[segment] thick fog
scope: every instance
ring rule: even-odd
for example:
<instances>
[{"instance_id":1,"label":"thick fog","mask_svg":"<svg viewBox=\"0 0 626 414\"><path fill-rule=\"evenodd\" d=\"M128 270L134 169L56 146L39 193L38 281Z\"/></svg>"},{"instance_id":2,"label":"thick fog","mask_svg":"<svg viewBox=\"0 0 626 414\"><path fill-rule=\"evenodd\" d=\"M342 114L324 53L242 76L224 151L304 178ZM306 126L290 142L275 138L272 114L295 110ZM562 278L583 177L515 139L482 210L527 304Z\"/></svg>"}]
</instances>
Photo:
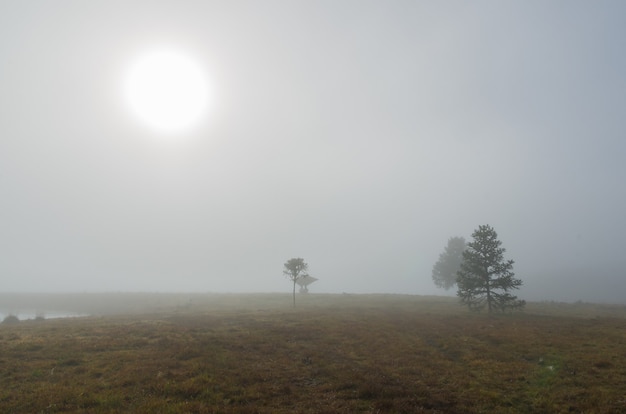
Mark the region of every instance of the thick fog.
<instances>
[{"instance_id":1,"label":"thick fog","mask_svg":"<svg viewBox=\"0 0 626 414\"><path fill-rule=\"evenodd\" d=\"M626 3L614 1L499 2L495 1L282 1L134 1L7 1L0 3L0 266L1 291L100 291L289 292L290 286L282 274L283 263L293 257L304 257L317 281L310 292L455 294L434 288L430 271L451 236L469 237L481 223L494 226L524 286L517 296L530 300L626 301L626 260L623 242L626 232ZM160 44L180 48L200 62L212 83L212 104L201 124L188 132L167 135L145 128L129 112L120 86L133 56Z\"/></svg>"}]
</instances>

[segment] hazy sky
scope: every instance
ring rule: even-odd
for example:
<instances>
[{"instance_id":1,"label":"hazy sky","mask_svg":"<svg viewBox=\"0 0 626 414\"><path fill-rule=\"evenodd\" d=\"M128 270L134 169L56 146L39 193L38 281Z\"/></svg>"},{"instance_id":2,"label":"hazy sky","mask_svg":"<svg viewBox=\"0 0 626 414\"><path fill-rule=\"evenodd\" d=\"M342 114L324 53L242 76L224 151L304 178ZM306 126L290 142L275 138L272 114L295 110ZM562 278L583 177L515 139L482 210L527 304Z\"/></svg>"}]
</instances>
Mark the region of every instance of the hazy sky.
<instances>
[{"instance_id":1,"label":"hazy sky","mask_svg":"<svg viewBox=\"0 0 626 414\"><path fill-rule=\"evenodd\" d=\"M304 257L317 281L311 292L443 294L431 281L431 268L451 236L469 236L481 224L493 225L525 285L518 296L529 299L626 301L626 184L626 2L618 1L74 1L0 1L0 270L2 291L289 291L290 285L282 276L283 263L291 257ZM132 60L146 50L164 46L185 52L205 70L213 89L211 108L198 127L179 134L162 134L144 127L130 112L121 87Z\"/></svg>"}]
</instances>

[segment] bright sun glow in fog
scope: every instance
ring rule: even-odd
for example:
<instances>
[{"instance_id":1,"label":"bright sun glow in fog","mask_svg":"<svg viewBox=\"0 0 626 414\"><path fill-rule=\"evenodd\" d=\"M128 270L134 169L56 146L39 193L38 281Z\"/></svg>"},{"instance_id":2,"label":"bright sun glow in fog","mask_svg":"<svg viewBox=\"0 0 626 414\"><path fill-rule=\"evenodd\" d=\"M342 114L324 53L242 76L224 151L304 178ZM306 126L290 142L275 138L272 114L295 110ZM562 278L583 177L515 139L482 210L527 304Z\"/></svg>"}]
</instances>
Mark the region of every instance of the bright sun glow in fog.
<instances>
[{"instance_id":1,"label":"bright sun glow in fog","mask_svg":"<svg viewBox=\"0 0 626 414\"><path fill-rule=\"evenodd\" d=\"M141 55L133 61L125 78L124 89L125 96L132 112L144 125L158 132L171 133L186 130L198 124L206 115L209 102L209 86L203 68L190 57L182 53L172 50L155 50Z\"/></svg>"}]
</instances>

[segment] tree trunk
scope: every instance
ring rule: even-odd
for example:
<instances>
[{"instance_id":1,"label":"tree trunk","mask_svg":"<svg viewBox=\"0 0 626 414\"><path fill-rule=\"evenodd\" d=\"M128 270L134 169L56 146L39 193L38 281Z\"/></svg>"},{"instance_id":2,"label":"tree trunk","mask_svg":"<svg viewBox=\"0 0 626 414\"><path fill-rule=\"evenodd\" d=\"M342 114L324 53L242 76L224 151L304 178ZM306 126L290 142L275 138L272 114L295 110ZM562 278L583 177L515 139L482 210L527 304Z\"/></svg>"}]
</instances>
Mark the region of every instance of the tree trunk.
<instances>
[{"instance_id":1,"label":"tree trunk","mask_svg":"<svg viewBox=\"0 0 626 414\"><path fill-rule=\"evenodd\" d=\"M294 278L293 283L293 307L295 308L296 303L295 302L295 293L296 285L296 281Z\"/></svg>"},{"instance_id":2,"label":"tree trunk","mask_svg":"<svg viewBox=\"0 0 626 414\"><path fill-rule=\"evenodd\" d=\"M485 269L486 279L487 298L488 306L488 313L491 314L492 312L492 301L490 287L490 281L489 276L488 269L489 268Z\"/></svg>"}]
</instances>

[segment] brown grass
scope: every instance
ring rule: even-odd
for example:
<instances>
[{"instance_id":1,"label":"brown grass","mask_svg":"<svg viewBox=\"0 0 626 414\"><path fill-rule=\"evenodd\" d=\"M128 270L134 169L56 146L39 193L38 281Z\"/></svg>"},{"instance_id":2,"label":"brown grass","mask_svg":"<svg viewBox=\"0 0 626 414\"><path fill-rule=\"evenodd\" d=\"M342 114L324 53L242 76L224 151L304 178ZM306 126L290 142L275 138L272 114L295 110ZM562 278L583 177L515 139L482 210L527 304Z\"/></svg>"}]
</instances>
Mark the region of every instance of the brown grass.
<instances>
[{"instance_id":1,"label":"brown grass","mask_svg":"<svg viewBox=\"0 0 626 414\"><path fill-rule=\"evenodd\" d=\"M491 316L469 313L452 299L406 296L385 296L311 295L299 298L299 307L291 310L288 295L234 297L236 304L209 296L195 298L193 306L150 314L20 322L16 325L0 325L0 412L7 413L350 413L474 413L485 412L512 413L626 412L626 312L623 307L595 306L579 316L581 305L531 304L525 314Z\"/></svg>"}]
</instances>

